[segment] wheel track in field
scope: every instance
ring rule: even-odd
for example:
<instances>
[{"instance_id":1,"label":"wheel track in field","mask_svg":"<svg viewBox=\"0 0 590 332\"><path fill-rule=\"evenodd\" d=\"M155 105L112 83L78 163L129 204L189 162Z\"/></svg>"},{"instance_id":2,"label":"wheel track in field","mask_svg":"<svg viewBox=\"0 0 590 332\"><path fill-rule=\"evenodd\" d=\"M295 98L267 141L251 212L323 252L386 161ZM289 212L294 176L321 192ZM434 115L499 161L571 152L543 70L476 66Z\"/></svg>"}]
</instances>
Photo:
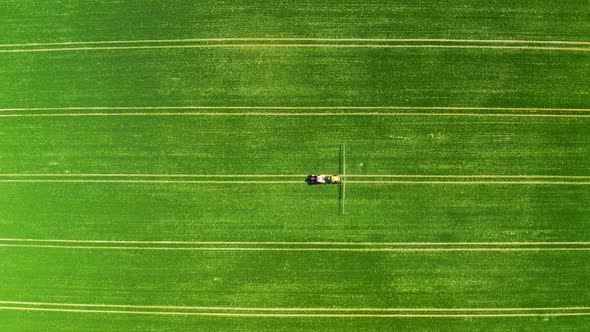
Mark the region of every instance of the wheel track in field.
<instances>
[{"instance_id":1,"label":"wheel track in field","mask_svg":"<svg viewBox=\"0 0 590 332\"><path fill-rule=\"evenodd\" d=\"M474 39L394 38L258 38L197 38L150 40L79 41L0 44L0 53L62 52L81 51L143 50L150 49L242 48L374 48L407 48L487 49L559 51L569 51L586 52L590 51L590 42L586 41L530 40L497 40Z\"/></svg>"},{"instance_id":2,"label":"wheel track in field","mask_svg":"<svg viewBox=\"0 0 590 332\"><path fill-rule=\"evenodd\" d=\"M140 112L126 113L109 112L107 113L98 113L49 113L27 114L0 114L0 118L17 118L60 117L101 117L142 116L240 116L286 117L305 116L327 116L331 117L342 116L422 116L457 117L525 117L548 118L590 118L590 114L529 114L507 113L443 113L439 112L435 113L393 112L365 112L361 113L357 112L341 113L321 113L317 112L311 113L287 113L265 112L232 113L190 112L156 112L144 113Z\"/></svg>"},{"instance_id":3,"label":"wheel track in field","mask_svg":"<svg viewBox=\"0 0 590 332\"><path fill-rule=\"evenodd\" d=\"M289 241L154 241L128 240L101 240L79 239L33 239L1 238L0 243L0 248L74 249L93 250L172 251L203 251L230 252L234 251L243 252L251 251L264 252L392 252L402 253L407 252L530 252L558 251L590 251L590 242L577 241L569 242L540 242L536 241L526 242L351 242L301 241L297 242Z\"/></svg>"},{"instance_id":4,"label":"wheel track in field","mask_svg":"<svg viewBox=\"0 0 590 332\"><path fill-rule=\"evenodd\" d=\"M296 184L303 185L306 174L166 174L96 173L81 173L77 174L69 173L60 174L56 173L39 174L29 173L6 173L0 175L0 183L80 183L147 184L238 184L242 185L253 184ZM347 174L346 184L370 184L374 185L395 184L466 185L576 185L581 186L590 185L590 176L546 175L453 175L399 174L374 174L370 175L356 174Z\"/></svg>"},{"instance_id":5,"label":"wheel track in field","mask_svg":"<svg viewBox=\"0 0 590 332\"><path fill-rule=\"evenodd\" d=\"M73 177L88 178L255 178L268 178L272 177L279 178L301 178L309 175L304 173L298 174L177 174L135 173L0 173L0 179L9 177L18 178L52 178L56 177L69 178ZM585 179L590 180L590 176L574 175L504 175L497 174L495 175L477 174L468 175L446 174L347 174L347 177L354 178L401 178L440 179L563 179Z\"/></svg>"},{"instance_id":6,"label":"wheel track in field","mask_svg":"<svg viewBox=\"0 0 590 332\"><path fill-rule=\"evenodd\" d=\"M463 39L441 38L301 38L295 37L291 38L287 37L237 37L231 38L195 38L173 39L158 39L124 40L80 41L33 43L22 43L0 44L0 48L13 47L52 46L104 44L124 44L169 43L202 42L226 42L237 41L241 42L248 41L290 41L325 42L331 41L334 42L420 42L481 43L504 44L549 44L590 45L590 41L571 41L549 40L495 39Z\"/></svg>"},{"instance_id":7,"label":"wheel track in field","mask_svg":"<svg viewBox=\"0 0 590 332\"><path fill-rule=\"evenodd\" d=\"M537 308L525 307L501 308L366 308L340 308L336 307L324 308L302 307L249 307L203 306L146 305L118 304L53 303L45 302L0 301L0 310L78 313L143 315L207 316L236 317L276 317L287 318L291 317L308 318L318 317L329 318L451 318L455 317L464 318L517 317L590 316L590 307L581 306L559 307L541 307Z\"/></svg>"},{"instance_id":8,"label":"wheel track in field","mask_svg":"<svg viewBox=\"0 0 590 332\"><path fill-rule=\"evenodd\" d=\"M356 110L368 111L375 110L412 110L435 111L448 111L452 110L467 111L518 111L541 112L590 112L590 108L563 108L541 107L494 107L472 106L233 106L229 105L223 106L207 106L193 105L191 106L82 106L60 107L26 107L0 108L0 112L21 112L44 111L106 111L117 110L130 111L153 110L243 110L251 111L254 110L277 111L296 111L301 110L310 111L341 110L339 111ZM214 113L212 114L236 114L232 112ZM247 114L270 114L268 113L252 113L248 112ZM346 115L350 113L340 112L338 114ZM283 113L296 115L302 113ZM315 113L303 113L305 115Z\"/></svg>"},{"instance_id":9,"label":"wheel track in field","mask_svg":"<svg viewBox=\"0 0 590 332\"><path fill-rule=\"evenodd\" d=\"M568 118L590 118L590 108L497 107L435 106L431 107L421 106L89 106L87 107L56 107L0 108L0 118L75 117L128 117L133 116L186 117L325 117L360 116L364 117L409 116L432 117L513 117Z\"/></svg>"}]
</instances>

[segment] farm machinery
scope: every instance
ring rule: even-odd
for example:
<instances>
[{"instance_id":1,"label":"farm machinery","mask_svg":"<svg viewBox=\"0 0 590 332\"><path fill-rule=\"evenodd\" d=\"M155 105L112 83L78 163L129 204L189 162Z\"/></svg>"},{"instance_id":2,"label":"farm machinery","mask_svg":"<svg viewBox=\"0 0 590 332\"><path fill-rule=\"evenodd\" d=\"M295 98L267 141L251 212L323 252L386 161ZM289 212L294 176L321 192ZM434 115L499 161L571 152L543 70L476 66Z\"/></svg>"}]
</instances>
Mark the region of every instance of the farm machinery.
<instances>
[{"instance_id":1,"label":"farm machinery","mask_svg":"<svg viewBox=\"0 0 590 332\"><path fill-rule=\"evenodd\" d=\"M339 175L333 175L315 174L311 174L313 175L308 175L305 180L305 181L308 185L329 184L341 184L342 182L342 177Z\"/></svg>"}]
</instances>

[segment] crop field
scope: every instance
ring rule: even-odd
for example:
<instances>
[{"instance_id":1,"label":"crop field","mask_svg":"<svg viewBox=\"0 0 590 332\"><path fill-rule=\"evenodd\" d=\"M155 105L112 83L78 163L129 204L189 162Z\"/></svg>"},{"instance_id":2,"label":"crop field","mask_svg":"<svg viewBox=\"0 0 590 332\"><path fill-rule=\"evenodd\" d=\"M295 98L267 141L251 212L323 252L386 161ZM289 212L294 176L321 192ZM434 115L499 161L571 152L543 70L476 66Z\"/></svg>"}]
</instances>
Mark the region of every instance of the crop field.
<instances>
[{"instance_id":1,"label":"crop field","mask_svg":"<svg viewBox=\"0 0 590 332\"><path fill-rule=\"evenodd\" d=\"M0 331L589 331L590 320L590 1L476 1L309 0L295 1L132 0L60 1L4 0L0 6ZM342 174L343 184L309 186L304 181L308 174Z\"/></svg>"}]
</instances>

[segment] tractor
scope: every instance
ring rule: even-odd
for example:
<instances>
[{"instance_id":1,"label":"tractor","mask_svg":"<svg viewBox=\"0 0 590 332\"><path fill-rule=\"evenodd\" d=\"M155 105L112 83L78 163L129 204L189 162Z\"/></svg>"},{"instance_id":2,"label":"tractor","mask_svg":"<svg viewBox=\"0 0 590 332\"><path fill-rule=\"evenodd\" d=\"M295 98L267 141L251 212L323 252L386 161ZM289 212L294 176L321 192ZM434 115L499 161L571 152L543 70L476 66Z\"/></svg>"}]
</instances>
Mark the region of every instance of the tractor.
<instances>
[{"instance_id":1,"label":"tractor","mask_svg":"<svg viewBox=\"0 0 590 332\"><path fill-rule=\"evenodd\" d=\"M305 180L305 181L308 185L327 184L341 184L342 182L342 177L339 175L333 175L315 174L311 174L313 175L308 175Z\"/></svg>"}]
</instances>

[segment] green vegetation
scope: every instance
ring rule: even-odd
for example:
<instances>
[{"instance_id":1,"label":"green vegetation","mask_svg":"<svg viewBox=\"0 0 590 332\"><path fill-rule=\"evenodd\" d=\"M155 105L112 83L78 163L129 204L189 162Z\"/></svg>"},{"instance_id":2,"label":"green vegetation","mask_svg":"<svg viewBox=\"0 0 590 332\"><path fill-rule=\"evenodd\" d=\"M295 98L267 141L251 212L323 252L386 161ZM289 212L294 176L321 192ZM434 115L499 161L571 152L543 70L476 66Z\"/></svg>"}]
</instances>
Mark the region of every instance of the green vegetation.
<instances>
[{"instance_id":1,"label":"green vegetation","mask_svg":"<svg viewBox=\"0 0 590 332\"><path fill-rule=\"evenodd\" d=\"M578 202L590 200L590 193L586 186L518 185L437 185L415 184L393 185L349 184L347 188L346 211L344 218L338 215L337 188L308 188L302 184L85 184L19 184L2 184L4 194L0 199L2 205L12 208L0 210L0 218L5 237L65 239L243 241L373 241L381 242L416 241L438 242L455 241L562 241L583 240L590 235L586 223L590 207Z\"/></svg>"},{"instance_id":2,"label":"green vegetation","mask_svg":"<svg viewBox=\"0 0 590 332\"><path fill-rule=\"evenodd\" d=\"M584 2L514 1L507 3L381 1L279 1L273 4L238 1L23 1L9 0L0 5L0 128L0 331L195 331L389 330L532 331L582 330L589 325L590 170L590 5ZM339 215L338 186L308 186L302 181L307 173L338 173L340 143L346 143L346 214ZM185 41L196 38L319 38L468 39L472 41L262 40ZM382 317L386 315L415 313L423 317Z\"/></svg>"},{"instance_id":3,"label":"green vegetation","mask_svg":"<svg viewBox=\"0 0 590 332\"><path fill-rule=\"evenodd\" d=\"M448 1L430 0L418 4L409 0L392 2L384 0L356 1L343 1L289 0L276 2L271 5L265 2L202 0L198 2L187 0L151 1L147 3L142 0L81 2L76 0L36 3L31 1L7 0L2 3L2 12L7 13L7 18L3 23L2 41L12 43L57 41L75 41L238 37L294 37L427 38L561 40L586 41L590 25L588 18L589 4L583 1L556 2L551 0L518 0L507 2L476 3L469 0Z\"/></svg>"},{"instance_id":4,"label":"green vegetation","mask_svg":"<svg viewBox=\"0 0 590 332\"><path fill-rule=\"evenodd\" d=\"M0 99L6 107L113 106L184 106L189 105L244 106L461 106L514 107L586 107L589 98L590 70L586 64L590 61L590 52L498 49L447 49L283 48L264 47L260 48L244 48L120 50L3 54L3 77L11 79L0 81L0 88L5 92ZM30 91L35 91L35 98L31 98Z\"/></svg>"}]
</instances>

